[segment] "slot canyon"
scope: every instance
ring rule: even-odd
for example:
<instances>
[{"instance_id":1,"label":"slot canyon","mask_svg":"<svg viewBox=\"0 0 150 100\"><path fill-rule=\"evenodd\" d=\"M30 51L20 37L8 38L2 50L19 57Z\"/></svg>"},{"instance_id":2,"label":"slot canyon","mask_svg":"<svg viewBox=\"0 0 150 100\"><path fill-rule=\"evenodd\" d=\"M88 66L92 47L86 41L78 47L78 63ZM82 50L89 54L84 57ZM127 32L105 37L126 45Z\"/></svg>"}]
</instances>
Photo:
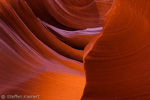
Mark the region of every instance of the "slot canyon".
<instances>
[{"instance_id":1,"label":"slot canyon","mask_svg":"<svg viewBox=\"0 0 150 100\"><path fill-rule=\"evenodd\" d=\"M76 100L150 100L150 24L150 0L0 0L0 100Z\"/></svg>"}]
</instances>

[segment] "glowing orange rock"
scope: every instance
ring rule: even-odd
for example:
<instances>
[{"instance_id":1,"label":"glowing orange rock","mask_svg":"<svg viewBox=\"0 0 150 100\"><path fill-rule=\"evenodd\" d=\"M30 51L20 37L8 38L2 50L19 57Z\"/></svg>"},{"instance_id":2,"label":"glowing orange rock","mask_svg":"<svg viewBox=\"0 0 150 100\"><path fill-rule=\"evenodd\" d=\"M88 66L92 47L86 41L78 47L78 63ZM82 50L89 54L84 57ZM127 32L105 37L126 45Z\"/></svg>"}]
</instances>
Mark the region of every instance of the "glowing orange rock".
<instances>
[{"instance_id":1,"label":"glowing orange rock","mask_svg":"<svg viewBox=\"0 0 150 100\"><path fill-rule=\"evenodd\" d=\"M66 57L67 55L74 58L82 61L82 51L77 50L72 48L59 40L44 28L30 10L28 6L24 0L1 0L0 3L0 61L0 96L3 95L40 95L40 100L59 100L63 99L68 100L78 100L81 98L83 90L85 83L85 79L83 67L82 63ZM67 53L63 56L61 55L59 51L64 51ZM57 47L64 48L61 50L57 48ZM26 98L21 98L21 100L26 100ZM28 100L34 100L32 98ZM4 99L7 100L8 98Z\"/></svg>"},{"instance_id":2,"label":"glowing orange rock","mask_svg":"<svg viewBox=\"0 0 150 100\"><path fill-rule=\"evenodd\" d=\"M150 79L149 81L150 73L150 35L150 24L149 26L150 18L150 1L148 0L140 1L142 0L114 0L114 3L111 9L107 15L103 30L100 35L95 38L86 48L84 58L84 64L86 72L86 85L82 99L83 100L150 100Z\"/></svg>"}]
</instances>

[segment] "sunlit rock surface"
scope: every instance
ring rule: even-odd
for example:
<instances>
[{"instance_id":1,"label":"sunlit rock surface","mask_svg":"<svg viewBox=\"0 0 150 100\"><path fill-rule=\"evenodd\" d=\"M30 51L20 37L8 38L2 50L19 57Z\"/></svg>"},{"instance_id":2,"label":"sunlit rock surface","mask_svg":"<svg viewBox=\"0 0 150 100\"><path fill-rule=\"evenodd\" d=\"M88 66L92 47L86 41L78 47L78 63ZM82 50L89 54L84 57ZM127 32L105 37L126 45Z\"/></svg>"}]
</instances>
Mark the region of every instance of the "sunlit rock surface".
<instances>
[{"instance_id":1,"label":"sunlit rock surface","mask_svg":"<svg viewBox=\"0 0 150 100\"><path fill-rule=\"evenodd\" d=\"M150 100L150 82L149 78L150 74L149 72L150 62L150 24L150 0L0 0L0 97L10 95L39 95L39 100ZM20 100L27 100L23 96ZM28 100L35 100L32 98L28 98ZM5 100L10 99L6 96ZM13 99L17 100L17 98Z\"/></svg>"}]
</instances>

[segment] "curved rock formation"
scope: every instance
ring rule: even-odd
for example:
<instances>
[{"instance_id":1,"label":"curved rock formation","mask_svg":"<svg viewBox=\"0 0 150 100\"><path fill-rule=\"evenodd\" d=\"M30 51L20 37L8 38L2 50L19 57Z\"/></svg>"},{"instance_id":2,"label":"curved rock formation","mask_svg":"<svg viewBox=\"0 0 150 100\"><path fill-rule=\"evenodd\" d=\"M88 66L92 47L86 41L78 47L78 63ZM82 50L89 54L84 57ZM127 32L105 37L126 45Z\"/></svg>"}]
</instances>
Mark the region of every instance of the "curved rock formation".
<instances>
[{"instance_id":1,"label":"curved rock formation","mask_svg":"<svg viewBox=\"0 0 150 100\"><path fill-rule=\"evenodd\" d=\"M51 25L47 24L46 22L40 21L44 27L50 31L56 36L57 36L57 38L69 45L74 48L78 49L83 50L88 43L101 32L102 28L102 27L93 28L89 28L82 30L77 30L71 31L60 29Z\"/></svg>"},{"instance_id":2,"label":"curved rock formation","mask_svg":"<svg viewBox=\"0 0 150 100\"><path fill-rule=\"evenodd\" d=\"M33 100L32 95L37 96L41 100L117 100L150 100L150 79L149 81L150 51L150 18L150 0L72 0L0 0L0 99L11 100L8 95L15 95L22 96L27 95L32 96L27 100ZM25 100L28 98L20 97L20 100ZM12 98L16 100L17 97Z\"/></svg>"},{"instance_id":3,"label":"curved rock formation","mask_svg":"<svg viewBox=\"0 0 150 100\"><path fill-rule=\"evenodd\" d=\"M104 16L106 12L110 9L112 0L96 0L98 1L90 0L53 0L43 0L45 1L39 0L26 0L29 5L35 14L41 19L45 21L54 26L58 26L57 27L70 30L77 29L93 28L103 26L104 20ZM101 11L100 15L96 5L97 3L100 7ZM34 3L32 2L36 2L36 4Z\"/></svg>"},{"instance_id":4,"label":"curved rock formation","mask_svg":"<svg viewBox=\"0 0 150 100\"><path fill-rule=\"evenodd\" d=\"M102 31L100 35L95 38L94 40L89 43L85 50L84 59L84 65L86 73L86 85L83 96L81 100L150 100L150 82L149 78L150 74L150 54L149 56L150 50L150 23L149 25L150 19L150 1L148 0L140 1L142 0L115 0L111 9L107 14L104 26Z\"/></svg>"},{"instance_id":5,"label":"curved rock formation","mask_svg":"<svg viewBox=\"0 0 150 100\"><path fill-rule=\"evenodd\" d=\"M81 98L85 82L85 78L84 74L83 65L80 61L82 61L82 51L77 50L67 45L55 37L53 34L46 30L34 15L24 0L1 0L0 3L0 70L0 96L6 95L5 100L14 98L8 98L7 95L21 95L22 97L21 100L27 100L22 96L26 95L31 95L39 96L41 100L59 100L63 99L68 100L72 99L73 100L78 100ZM33 100L33 98L28 98L29 100Z\"/></svg>"}]
</instances>

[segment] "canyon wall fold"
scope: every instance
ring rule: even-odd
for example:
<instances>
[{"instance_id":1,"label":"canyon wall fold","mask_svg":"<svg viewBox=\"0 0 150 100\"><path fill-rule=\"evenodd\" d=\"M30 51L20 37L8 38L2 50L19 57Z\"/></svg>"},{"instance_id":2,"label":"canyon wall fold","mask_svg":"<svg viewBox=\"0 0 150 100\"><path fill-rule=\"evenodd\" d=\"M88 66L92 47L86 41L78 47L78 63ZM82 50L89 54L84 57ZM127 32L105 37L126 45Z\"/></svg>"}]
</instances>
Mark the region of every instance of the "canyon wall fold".
<instances>
[{"instance_id":1,"label":"canyon wall fold","mask_svg":"<svg viewBox=\"0 0 150 100\"><path fill-rule=\"evenodd\" d=\"M111 10L107 13L104 26L101 34L89 43L85 50L84 59L84 65L86 73L86 85L83 96L81 100L150 100L150 79L149 81L150 73L150 13L150 1L148 0L140 1L142 0L114 0Z\"/></svg>"},{"instance_id":2,"label":"canyon wall fold","mask_svg":"<svg viewBox=\"0 0 150 100\"><path fill-rule=\"evenodd\" d=\"M15 95L39 95L41 100L150 100L150 21L150 0L0 0L0 96ZM26 100L26 98L20 98L20 100ZM29 98L28 100L33 100L33 98ZM5 100L9 99L7 96Z\"/></svg>"},{"instance_id":3,"label":"canyon wall fold","mask_svg":"<svg viewBox=\"0 0 150 100\"><path fill-rule=\"evenodd\" d=\"M6 95L4 96L11 95L39 95L41 100L78 100L81 98L85 83L85 78L82 60L83 51L75 49L66 44L61 41L54 35L46 29L44 27L33 13L27 3L23 0L1 0L0 3L0 95ZM19 98L22 100L26 100L26 98ZM29 100L33 100L33 98L29 98ZM5 98L6 100L10 98Z\"/></svg>"}]
</instances>

